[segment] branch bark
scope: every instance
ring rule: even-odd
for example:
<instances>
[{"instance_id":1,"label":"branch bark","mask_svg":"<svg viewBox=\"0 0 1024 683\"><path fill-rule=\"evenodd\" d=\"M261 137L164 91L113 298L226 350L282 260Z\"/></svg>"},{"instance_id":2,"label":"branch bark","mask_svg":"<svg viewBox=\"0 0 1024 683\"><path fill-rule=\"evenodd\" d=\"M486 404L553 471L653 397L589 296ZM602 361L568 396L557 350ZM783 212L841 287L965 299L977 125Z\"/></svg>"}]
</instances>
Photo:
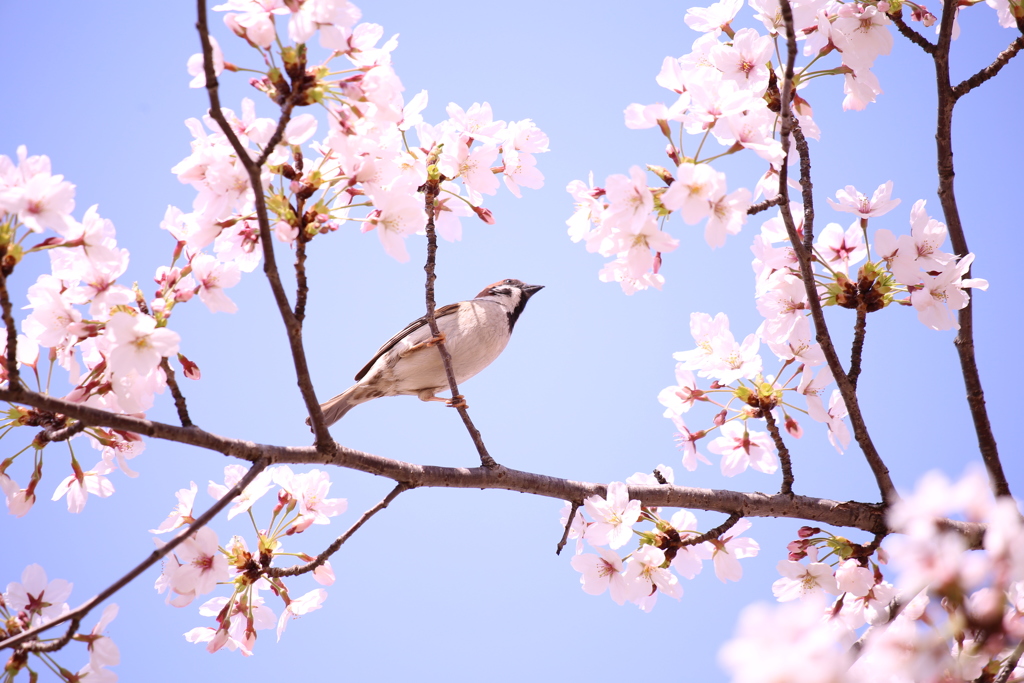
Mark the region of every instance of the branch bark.
<instances>
[{"instance_id":1,"label":"branch bark","mask_svg":"<svg viewBox=\"0 0 1024 683\"><path fill-rule=\"evenodd\" d=\"M954 251L961 258L970 252L959 213L954 186L955 178L952 143L952 115L957 98L950 84L949 59L957 0L944 0L938 43L933 55L938 99L936 133L937 170L939 179L938 194ZM977 364L973 331L973 315L974 297L972 294L967 306L958 312L959 332L954 341L960 362L966 391L966 396L982 458L988 472L994 493L998 496L1011 495L987 412L984 393ZM968 279L971 275L969 269L963 276Z\"/></svg>"},{"instance_id":2,"label":"branch bark","mask_svg":"<svg viewBox=\"0 0 1024 683\"><path fill-rule=\"evenodd\" d=\"M299 389L311 420L316 446L326 452L334 448L335 443L329 433L312 384L302 341L302 324L293 312L281 281L276 261L265 199L263 195L260 169L267 155L280 140L295 103L295 97L302 92L295 87L282 107L282 115L275 133L264 152L254 161L226 120L221 109L217 81L213 66L212 48L207 23L206 0L197 0L197 28L201 39L207 90L210 102L210 114L222 129L249 177L249 184L253 191L256 215L260 231L260 239L264 260L264 271L269 283L287 333Z\"/></svg>"}]
</instances>

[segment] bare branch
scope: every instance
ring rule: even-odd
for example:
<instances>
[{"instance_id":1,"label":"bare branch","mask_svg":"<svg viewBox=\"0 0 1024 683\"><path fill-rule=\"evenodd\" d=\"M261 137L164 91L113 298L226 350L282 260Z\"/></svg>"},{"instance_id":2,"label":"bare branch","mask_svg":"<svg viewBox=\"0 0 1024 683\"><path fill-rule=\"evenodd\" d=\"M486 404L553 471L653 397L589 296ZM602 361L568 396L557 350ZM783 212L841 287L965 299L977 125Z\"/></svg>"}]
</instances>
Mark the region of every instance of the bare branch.
<instances>
[{"instance_id":1,"label":"bare branch","mask_svg":"<svg viewBox=\"0 0 1024 683\"><path fill-rule=\"evenodd\" d=\"M794 475L792 469L791 457L787 447L782 438L773 414L769 409L763 411L769 432L772 437L778 451L783 475L780 494L785 495L793 495L792 487L794 482Z\"/></svg>"},{"instance_id":2,"label":"bare branch","mask_svg":"<svg viewBox=\"0 0 1024 683\"><path fill-rule=\"evenodd\" d=\"M858 378L861 371L861 365L864 343L866 332L866 324L867 312L862 303L857 309L855 326L854 331L854 339L852 345L850 369L848 375L849 380L855 391L856 389Z\"/></svg>"},{"instance_id":3,"label":"bare branch","mask_svg":"<svg viewBox=\"0 0 1024 683\"><path fill-rule=\"evenodd\" d=\"M720 525L702 534L685 539L680 545L684 547L687 546L697 545L713 539L717 539L724 533L733 527L743 516L738 513L733 513Z\"/></svg>"},{"instance_id":4,"label":"bare branch","mask_svg":"<svg viewBox=\"0 0 1024 683\"><path fill-rule=\"evenodd\" d=\"M302 341L302 327L292 310L283 287L277 267L267 210L260 177L260 170L265 154L254 161L228 123L221 109L218 91L219 87L213 67L212 46L208 30L205 0L197 0L198 21L197 26L201 39L207 90L211 104L210 115L218 123L248 175L250 186L253 191L257 220L259 227L264 260L264 272L270 284L276 303L285 326L300 391L310 417L317 447L326 451L334 448L334 442L329 433L311 381ZM293 88L290 98L282 105L282 115L277 129L266 150L272 150L270 143L276 145L287 119L294 104L294 97L302 91Z\"/></svg>"},{"instance_id":5,"label":"bare branch","mask_svg":"<svg viewBox=\"0 0 1024 683\"><path fill-rule=\"evenodd\" d=\"M903 20L902 8L894 14L889 15L890 18L897 27L900 33L912 42L920 47L928 54L934 54L936 46L926 39Z\"/></svg>"},{"instance_id":6,"label":"bare branch","mask_svg":"<svg viewBox=\"0 0 1024 683\"><path fill-rule=\"evenodd\" d=\"M88 426L84 421L78 421L70 425L57 429L44 429L39 435L39 439L44 442L55 442L68 440L77 434L85 430Z\"/></svg>"},{"instance_id":7,"label":"bare branch","mask_svg":"<svg viewBox=\"0 0 1024 683\"><path fill-rule=\"evenodd\" d=\"M774 199L767 199L750 206L747 211L747 215L755 215L769 209L770 208L779 204L781 195L777 195Z\"/></svg>"},{"instance_id":8,"label":"bare branch","mask_svg":"<svg viewBox=\"0 0 1024 683\"><path fill-rule=\"evenodd\" d=\"M61 637L53 641L45 642L36 641L20 648L20 650L37 653L44 653L55 652L61 649L67 645L78 631L81 621L81 617L71 619L69 627Z\"/></svg>"},{"instance_id":9,"label":"bare branch","mask_svg":"<svg viewBox=\"0 0 1024 683\"><path fill-rule=\"evenodd\" d=\"M1004 51L999 54L992 64L982 69L977 73L962 82L953 88L953 97L956 101L978 86L996 76L1003 67L1019 52L1024 48L1024 35L1017 37Z\"/></svg>"},{"instance_id":10,"label":"bare branch","mask_svg":"<svg viewBox=\"0 0 1024 683\"><path fill-rule=\"evenodd\" d=\"M1024 655L1024 642L1020 642L1004 663L993 683L1007 683L1012 673L1015 669L1022 655Z\"/></svg>"},{"instance_id":11,"label":"bare branch","mask_svg":"<svg viewBox=\"0 0 1024 683\"><path fill-rule=\"evenodd\" d=\"M176 381L175 374L166 357L161 360L160 366L164 371L167 383L171 391L179 418L183 427L192 427L193 425L189 416L185 399Z\"/></svg>"},{"instance_id":12,"label":"bare branch","mask_svg":"<svg viewBox=\"0 0 1024 683\"><path fill-rule=\"evenodd\" d=\"M571 527L578 510L581 504L579 501L571 501L571 508L565 525L564 532L559 542L556 547L556 555L559 555L567 543Z\"/></svg>"},{"instance_id":13,"label":"bare branch","mask_svg":"<svg viewBox=\"0 0 1024 683\"><path fill-rule=\"evenodd\" d=\"M498 463L489 455L481 435L470 418L466 404L459 392L450 355L443 340L436 320L434 290L437 241L434 222L435 218L435 201L439 191L440 179L429 179L423 187L425 197L427 248L427 259L424 268L426 275L425 291L426 295L427 322L433 338L433 343L437 348L444 366L452 396L452 406L457 409L477 449L482 465L487 468L499 468ZM435 147L427 161L428 168L436 162L437 149Z\"/></svg>"},{"instance_id":14,"label":"bare branch","mask_svg":"<svg viewBox=\"0 0 1024 683\"><path fill-rule=\"evenodd\" d=\"M78 607L57 618L24 632L0 641L0 650L18 646L41 633L67 621L73 622L68 631L73 634L79 623L89 612L112 596L172 551L187 538L207 524L251 483L255 477L267 467L270 461L264 457L255 461L243 477L220 499L190 525L162 547L154 551L143 561L115 582L98 594ZM24 649L33 649L47 645L36 641L25 644Z\"/></svg>"},{"instance_id":15,"label":"bare branch","mask_svg":"<svg viewBox=\"0 0 1024 683\"><path fill-rule=\"evenodd\" d=\"M970 253L960 216L954 188L954 170L952 140L952 117L956 98L950 85L949 56L955 15L957 4L956 0L945 0L938 41L934 58L938 96L936 133L937 169L939 183L938 194L954 252L961 257ZM966 307L958 312L959 332L954 341L960 362L965 385L967 402L972 417L981 455L989 475L992 488L996 496L1011 496L987 412L984 393L977 364L973 330L973 315L974 297L971 296ZM963 276L968 279L972 275L969 269Z\"/></svg>"},{"instance_id":16,"label":"bare branch","mask_svg":"<svg viewBox=\"0 0 1024 683\"><path fill-rule=\"evenodd\" d=\"M205 431L198 427L188 428L117 414L32 392L22 392L17 398L7 389L0 389L0 400L15 401L84 421L91 425L113 428L200 447L251 462L266 460L268 466L287 463L333 465L389 478L416 488L430 487L509 490L561 500L583 500L592 495L606 496L605 484L575 481L501 467L497 469L426 466L370 454L336 444L331 452L324 452L314 447L284 447L228 438ZM737 512L748 517L762 516L796 518L842 527L853 527L876 533L886 529L882 505L852 501L843 503L807 496L786 496L674 486L631 487L630 496L648 507L678 507L730 513ZM950 528L975 538L983 526L951 522Z\"/></svg>"},{"instance_id":17,"label":"bare branch","mask_svg":"<svg viewBox=\"0 0 1024 683\"><path fill-rule=\"evenodd\" d=\"M17 339L17 329L13 318L11 302L6 284L10 269L4 267L4 252L0 250L0 309L2 309L2 318L6 331L6 359L8 382L8 386L17 392L21 390L18 365L16 357Z\"/></svg>"},{"instance_id":18,"label":"bare branch","mask_svg":"<svg viewBox=\"0 0 1024 683\"><path fill-rule=\"evenodd\" d=\"M898 496L888 471L870 437L859 406L856 392L840 362L828 330L813 275L810 245L813 240L813 204L811 190L809 153L797 121L790 109L790 96L793 86L794 67L797 47L794 33L792 9L789 0L781 0L781 9L787 32L787 61L782 91L781 132L783 150L788 150L790 134L796 137L801 160L801 183L804 195L804 209L805 213L803 243L800 240L790 208L788 189L788 152L780 169L779 190L783 199L780 204L782 216L798 261L816 331L816 339L820 345L847 407L856 439L874 475L884 503L888 505L897 500Z\"/></svg>"},{"instance_id":19,"label":"bare branch","mask_svg":"<svg viewBox=\"0 0 1024 683\"><path fill-rule=\"evenodd\" d=\"M378 512L387 507L397 496L412 487L404 483L399 483L388 495L373 507L368 510L347 530L311 561L302 565L297 565L287 568L268 568L262 573L269 577L285 577L296 576L314 571L321 566L367 521Z\"/></svg>"}]
</instances>

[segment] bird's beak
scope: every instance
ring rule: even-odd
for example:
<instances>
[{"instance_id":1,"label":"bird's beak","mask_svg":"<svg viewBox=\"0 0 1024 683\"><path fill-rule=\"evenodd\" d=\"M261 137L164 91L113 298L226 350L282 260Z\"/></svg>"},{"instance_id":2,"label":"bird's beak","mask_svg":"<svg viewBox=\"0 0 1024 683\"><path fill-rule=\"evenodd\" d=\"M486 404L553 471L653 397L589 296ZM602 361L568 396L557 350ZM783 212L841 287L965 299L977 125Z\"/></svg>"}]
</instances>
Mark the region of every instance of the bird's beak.
<instances>
[{"instance_id":1,"label":"bird's beak","mask_svg":"<svg viewBox=\"0 0 1024 683\"><path fill-rule=\"evenodd\" d=\"M527 300L540 290L545 287L541 285L526 285L521 289L525 292Z\"/></svg>"}]
</instances>

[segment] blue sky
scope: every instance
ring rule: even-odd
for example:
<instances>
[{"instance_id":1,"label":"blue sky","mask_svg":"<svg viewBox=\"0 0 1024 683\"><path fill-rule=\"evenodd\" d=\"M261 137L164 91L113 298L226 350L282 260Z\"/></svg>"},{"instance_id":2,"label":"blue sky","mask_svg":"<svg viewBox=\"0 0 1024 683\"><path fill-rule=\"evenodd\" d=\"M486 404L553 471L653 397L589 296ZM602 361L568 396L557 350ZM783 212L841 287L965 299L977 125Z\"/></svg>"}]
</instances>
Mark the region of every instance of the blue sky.
<instances>
[{"instance_id":1,"label":"blue sky","mask_svg":"<svg viewBox=\"0 0 1024 683\"><path fill-rule=\"evenodd\" d=\"M727 311L737 337L757 328L749 248L758 220L714 253L703 242L702 229L668 224L682 246L665 260L666 289L627 296L596 278L603 261L565 236L572 203L564 185L593 171L596 181L646 163L668 165L658 133L626 130L621 119L626 105L667 100L654 78L665 56L686 54L697 35L684 25L685 3L519 3L360 4L364 17L401 36L393 61L409 95L428 89L427 121L442 120L446 103L490 102L498 119L532 118L551 138L551 152L538 157L546 186L517 200L504 190L486 202L498 219L494 227L466 220L462 243L440 245L438 303L468 298L488 283L511 276L548 287L532 300L502 358L464 387L474 416L496 460L511 467L586 481L612 482L666 462L683 485L772 492L780 477L747 472L726 481L714 466L685 474L656 393L674 381L672 353L690 348L689 313ZM122 650L121 680L172 681L182 677L327 675L343 680L618 680L653 670L673 681L722 681L714 655L745 603L771 599L770 583L799 522L755 519L750 533L763 548L739 584L722 585L707 566L678 603L663 597L652 615L583 593L567 556L555 557L560 502L501 491L419 490L406 493L359 532L333 560L339 578L322 610L290 625L281 644L262 633L254 658L224 652L212 656L180 635L206 622L193 607L173 609L153 589L155 569L116 596L122 612L109 631ZM93 203L117 226L119 243L133 254L128 277L150 292L152 274L174 245L158 227L168 203L188 208L194 193L169 172L190 150L184 118L201 116L207 106L204 91L188 89L185 62L198 48L191 3L134 3L99 13L96 5L59 1L42 11L25 2L0 5L7 96L0 103L0 153L13 156L18 145L51 157L55 170L77 185L77 218ZM1021 313L1015 273L1024 238L1018 209L1024 69L1018 60L958 105L954 134L958 195L978 276L992 285L977 297L977 349L989 407L1012 488L1020 489L1024 468L1014 452ZM17 579L30 562L75 583L73 605L90 597L151 550L150 533L174 504L173 492L195 481L207 506L206 482L223 480L224 457L175 445L154 443L132 464L142 475L134 481L115 474L116 495L69 516L62 502L41 501L24 520L0 515L0 586ZM933 137L934 82L926 55L897 35L893 54L875 63L885 93L864 112L842 112L840 79L821 79L806 91L824 135L812 148L819 223L850 223L823 201L849 183L868 193L890 178L903 205L872 226L907 232L910 206L921 197L938 216ZM860 393L868 424L898 487L906 490L928 468L957 473L977 458L952 341L954 334L925 329L910 309L893 307L871 316ZM259 442L301 445L310 443L280 321L258 271L230 292L240 312L211 315L199 303L176 310L173 325L204 378L184 386L194 420L209 431ZM423 240L410 240L411 263L399 265L352 225L313 244L309 264L312 291L305 334L315 387L324 399L342 390L383 340L422 313ZM427 464L473 466L477 455L455 413L403 396L361 405L332 430L339 443L377 454ZM795 446L796 492L839 500L878 500L870 473L856 449L839 456L828 443L821 426L805 421L806 437ZM986 65L1013 37L984 5L965 11L952 63L955 81ZM300 549L314 553L390 490L390 482L354 472L332 471L333 495L349 498L349 512L328 528L303 534ZM269 117L273 110L238 76L224 75L222 101L237 110L246 95ZM751 153L726 162L731 187L754 185L762 165ZM67 473L66 455L56 447L47 451L43 499ZM11 289L19 297L47 263L41 258L16 270ZM216 18L211 23L233 62L254 61ZM853 317L829 310L839 347L848 349ZM240 519L213 525L222 538L247 531ZM149 416L174 422L173 406L165 396ZM86 661L79 648L59 661L75 671ZM696 513L704 529L720 524L720 514ZM10 439L0 443L0 456L25 445Z\"/></svg>"}]
</instances>

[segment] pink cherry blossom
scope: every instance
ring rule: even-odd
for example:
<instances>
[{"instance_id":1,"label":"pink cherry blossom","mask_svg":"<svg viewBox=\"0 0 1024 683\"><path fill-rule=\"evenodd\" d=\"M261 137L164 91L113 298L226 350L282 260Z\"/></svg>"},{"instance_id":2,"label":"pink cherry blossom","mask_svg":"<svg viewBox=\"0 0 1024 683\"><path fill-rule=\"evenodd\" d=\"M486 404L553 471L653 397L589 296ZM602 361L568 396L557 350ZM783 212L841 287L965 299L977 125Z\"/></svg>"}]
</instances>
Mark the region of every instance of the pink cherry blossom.
<instances>
[{"instance_id":1,"label":"pink cherry blossom","mask_svg":"<svg viewBox=\"0 0 1024 683\"><path fill-rule=\"evenodd\" d=\"M223 311L229 313L237 312L237 305L224 293L225 289L235 286L241 280L241 273L237 264L233 262L220 263L215 257L205 253L200 253L191 259L192 273L199 286L199 297L211 312Z\"/></svg>"},{"instance_id":2,"label":"pink cherry blossom","mask_svg":"<svg viewBox=\"0 0 1024 683\"><path fill-rule=\"evenodd\" d=\"M724 583L730 580L739 581L742 577L742 567L739 560L756 556L759 551L759 544L752 539L738 536L753 526L748 519L741 519L722 537L707 542L701 547L706 557L713 560L716 576Z\"/></svg>"},{"instance_id":3,"label":"pink cherry blossom","mask_svg":"<svg viewBox=\"0 0 1024 683\"><path fill-rule=\"evenodd\" d=\"M828 425L828 436L830 442L841 455L851 442L851 435L844 421L848 411L840 391L836 388L832 393L827 412L824 408L822 401L817 396L808 396L808 411L811 418Z\"/></svg>"},{"instance_id":4,"label":"pink cherry blossom","mask_svg":"<svg viewBox=\"0 0 1024 683\"><path fill-rule=\"evenodd\" d=\"M289 601L286 608L282 613L279 619L277 627L277 640L280 641L282 635L286 628L288 621L298 618L307 614L320 608L327 597L327 592L323 589L315 589L300 597Z\"/></svg>"},{"instance_id":5,"label":"pink cherry blossom","mask_svg":"<svg viewBox=\"0 0 1024 683\"><path fill-rule=\"evenodd\" d=\"M386 253L403 264L409 260L409 255L404 242L408 235L414 234L426 225L426 216L422 200L417 198L415 194L405 187L386 189L367 186L367 193L372 199L377 211L368 224L371 229L375 227Z\"/></svg>"},{"instance_id":6,"label":"pink cherry blossom","mask_svg":"<svg viewBox=\"0 0 1024 683\"><path fill-rule=\"evenodd\" d=\"M720 429L722 435L708 443L708 450L713 453L722 455L721 466L722 475L730 477L745 471L749 467L767 474L773 474L779 466L775 453L775 447L769 435L763 432L749 432L741 419L725 423Z\"/></svg>"},{"instance_id":7,"label":"pink cherry blossom","mask_svg":"<svg viewBox=\"0 0 1024 683\"><path fill-rule=\"evenodd\" d=\"M778 563L777 568L782 577L772 584L772 591L780 603L825 594L838 595L840 591L832 569L829 565L819 562L813 562L807 565L789 560L783 560Z\"/></svg>"},{"instance_id":8,"label":"pink cherry blossom","mask_svg":"<svg viewBox=\"0 0 1024 683\"><path fill-rule=\"evenodd\" d=\"M187 70L190 75L194 77L189 84L189 88L202 88L206 86L205 64L202 52L193 54L188 60L187 65ZM217 40L212 36L209 37L211 43L213 63L213 67L215 76L219 76L222 72L224 68L224 60L222 51Z\"/></svg>"},{"instance_id":9,"label":"pink cherry blossom","mask_svg":"<svg viewBox=\"0 0 1024 683\"><path fill-rule=\"evenodd\" d=\"M959 329L959 324L956 319L955 312L967 306L970 300L965 288L975 288L984 290L988 288L988 283L985 279L963 277L973 262L975 254L968 254L954 264L950 265L937 275L923 274L922 288L911 293L911 303L917 311L919 320L934 330Z\"/></svg>"},{"instance_id":10,"label":"pink cherry blossom","mask_svg":"<svg viewBox=\"0 0 1024 683\"><path fill-rule=\"evenodd\" d=\"M520 186L532 189L540 189L544 183L544 177L540 171L536 169L536 160L532 154L520 151L506 145L503 152L504 171L503 176L506 187L517 197L521 197Z\"/></svg>"},{"instance_id":11,"label":"pink cherry blossom","mask_svg":"<svg viewBox=\"0 0 1024 683\"><path fill-rule=\"evenodd\" d=\"M597 554L576 554L570 561L571 566L582 574L580 582L585 593L592 595L599 595L608 590L611 597L617 604L622 605L629 598L630 592L623 571L623 564L621 558L613 551L597 547Z\"/></svg>"},{"instance_id":12,"label":"pink cherry blossom","mask_svg":"<svg viewBox=\"0 0 1024 683\"><path fill-rule=\"evenodd\" d=\"M620 174L610 175L606 181L606 196L609 203L602 218L603 225L628 231L636 231L642 228L653 210L653 197L647 185L647 174L638 166L632 166L628 177Z\"/></svg>"},{"instance_id":13,"label":"pink cherry blossom","mask_svg":"<svg viewBox=\"0 0 1024 683\"><path fill-rule=\"evenodd\" d=\"M674 414L669 416L678 431L676 435L676 441L677 445L683 452L682 462L685 468L689 471L696 471L698 461L709 465L712 464L706 457L698 452L695 444L698 439L704 436L704 432L691 433L680 416Z\"/></svg>"},{"instance_id":14,"label":"pink cherry blossom","mask_svg":"<svg viewBox=\"0 0 1024 683\"><path fill-rule=\"evenodd\" d=\"M483 103L474 103L468 110L464 110L455 103L450 103L446 109L455 130L464 135L486 143L498 143L507 124L503 121L494 121L492 109L488 102Z\"/></svg>"},{"instance_id":15,"label":"pink cherry blossom","mask_svg":"<svg viewBox=\"0 0 1024 683\"><path fill-rule=\"evenodd\" d=\"M837 202L829 198L828 202L834 210L852 213L862 218L876 217L886 214L900 203L901 199L890 199L893 183L891 179L876 189L870 200L853 186L849 185L842 190L836 192Z\"/></svg>"},{"instance_id":16,"label":"pink cherry blossom","mask_svg":"<svg viewBox=\"0 0 1024 683\"><path fill-rule=\"evenodd\" d=\"M27 565L21 574L21 582L10 582L2 596L8 608L15 613L23 611L29 615L33 626L57 617L68 610L67 600L74 585L63 579L56 579L48 582L45 570L38 564Z\"/></svg>"},{"instance_id":17,"label":"pink cherry blossom","mask_svg":"<svg viewBox=\"0 0 1024 683\"><path fill-rule=\"evenodd\" d=\"M106 332L112 343L109 359L110 368L113 373L125 375L135 370L140 376L147 375L158 366L161 358L170 356L178 352L179 334L165 328L157 328L156 319L141 313L134 315L119 311L113 315L107 323Z\"/></svg>"},{"instance_id":18,"label":"pink cherry blossom","mask_svg":"<svg viewBox=\"0 0 1024 683\"><path fill-rule=\"evenodd\" d=\"M118 613L118 607L115 603L105 606L99 621L89 634L83 634L78 637L87 641L90 658L89 665L93 671L100 671L103 667L116 665L120 663L120 654L118 648L111 638L103 633Z\"/></svg>"},{"instance_id":19,"label":"pink cherry blossom","mask_svg":"<svg viewBox=\"0 0 1024 683\"><path fill-rule=\"evenodd\" d=\"M18 164L16 170L8 156L0 156L0 167L7 166L10 170L7 182L0 181L0 210L17 214L20 221L31 231L40 232L46 228L50 228L62 234L66 230L74 204L75 186L63 180L63 175L52 175L50 159L46 156L28 156L26 146L22 145L17 148Z\"/></svg>"},{"instance_id":20,"label":"pink cherry blossom","mask_svg":"<svg viewBox=\"0 0 1024 683\"><path fill-rule=\"evenodd\" d=\"M203 527L192 534L175 549L173 553L177 561L165 560L164 573L167 582L166 587L186 600L184 604L174 603L180 607L189 602L197 596L214 591L218 582L228 580L232 574L226 556L219 550L217 535L210 527Z\"/></svg>"},{"instance_id":21,"label":"pink cherry blossom","mask_svg":"<svg viewBox=\"0 0 1024 683\"><path fill-rule=\"evenodd\" d=\"M715 170L708 164L683 163L676 169L675 180L662 196L662 204L669 210L678 211L684 222L693 226L711 214L713 198L724 195L725 185L725 175Z\"/></svg>"},{"instance_id":22,"label":"pink cherry blossom","mask_svg":"<svg viewBox=\"0 0 1024 683\"><path fill-rule=\"evenodd\" d=\"M729 24L734 18L743 4L741 0L721 0L706 8L698 7L692 7L688 9L684 18L685 23L694 30L706 33L710 32L716 35L721 33L723 27Z\"/></svg>"},{"instance_id":23,"label":"pink cherry blossom","mask_svg":"<svg viewBox=\"0 0 1024 683\"><path fill-rule=\"evenodd\" d=\"M820 233L815 243L815 248L818 254L837 272L848 273L850 265L858 263L866 257L867 251L859 221L855 221L845 232L838 223L829 223Z\"/></svg>"},{"instance_id":24,"label":"pink cherry blossom","mask_svg":"<svg viewBox=\"0 0 1024 683\"><path fill-rule=\"evenodd\" d=\"M586 538L592 545L599 546L607 545L613 550L623 546L632 538L632 527L639 519L641 512L640 500L630 500L627 486L621 482L613 482L608 485L606 498L596 495L588 497L583 503L587 512L594 521L587 529Z\"/></svg>"},{"instance_id":25,"label":"pink cherry blossom","mask_svg":"<svg viewBox=\"0 0 1024 683\"><path fill-rule=\"evenodd\" d=\"M89 494L95 495L101 498L106 498L113 494L115 490L113 484L105 476L114 470L114 466L106 460L101 460L90 470L78 474L74 473L65 478L57 487L52 497L55 502L66 495L69 512L78 513L84 509Z\"/></svg>"},{"instance_id":26,"label":"pink cherry blossom","mask_svg":"<svg viewBox=\"0 0 1024 683\"><path fill-rule=\"evenodd\" d=\"M213 11L227 11L232 13L225 16L225 22L235 33L257 45L266 49L271 46L276 36L276 31L274 23L274 15L283 15L289 13L281 0L227 0L229 1L212 7Z\"/></svg>"},{"instance_id":27,"label":"pink cherry blossom","mask_svg":"<svg viewBox=\"0 0 1024 683\"><path fill-rule=\"evenodd\" d=\"M662 567L666 560L664 551L650 545L645 545L632 554L626 567L625 580L632 599L646 612L653 608L656 597L655 591L677 599L682 598L683 590L678 578L668 569Z\"/></svg>"},{"instance_id":28,"label":"pink cherry blossom","mask_svg":"<svg viewBox=\"0 0 1024 683\"><path fill-rule=\"evenodd\" d=\"M710 54L712 62L722 73L723 80L731 80L758 96L764 93L767 87L770 73L766 65L770 60L773 49L771 36L760 36L754 29L744 28L736 31L732 38L731 45L720 44L713 47Z\"/></svg>"},{"instance_id":29,"label":"pink cherry blossom","mask_svg":"<svg viewBox=\"0 0 1024 683\"><path fill-rule=\"evenodd\" d=\"M248 511L255 502L269 491L274 486L274 470L264 470L257 475L233 501L227 515L229 520L242 513ZM234 464L225 466L223 485L210 481L207 490L209 495L218 500L226 495L247 473L248 469L241 465Z\"/></svg>"},{"instance_id":30,"label":"pink cherry blossom","mask_svg":"<svg viewBox=\"0 0 1024 683\"><path fill-rule=\"evenodd\" d=\"M665 417L677 416L689 411L696 401L708 401L703 391L697 389L696 380L692 372L679 363L676 368L677 385L667 387L660 392L658 396L659 402L666 407Z\"/></svg>"},{"instance_id":31,"label":"pink cherry blossom","mask_svg":"<svg viewBox=\"0 0 1024 683\"><path fill-rule=\"evenodd\" d=\"M192 516L192 511L197 490L197 486L194 482L190 482L190 488L186 489L181 489L175 493L178 503L165 520L155 529L150 530L151 533L162 533L173 530L190 523L194 520Z\"/></svg>"}]
</instances>

